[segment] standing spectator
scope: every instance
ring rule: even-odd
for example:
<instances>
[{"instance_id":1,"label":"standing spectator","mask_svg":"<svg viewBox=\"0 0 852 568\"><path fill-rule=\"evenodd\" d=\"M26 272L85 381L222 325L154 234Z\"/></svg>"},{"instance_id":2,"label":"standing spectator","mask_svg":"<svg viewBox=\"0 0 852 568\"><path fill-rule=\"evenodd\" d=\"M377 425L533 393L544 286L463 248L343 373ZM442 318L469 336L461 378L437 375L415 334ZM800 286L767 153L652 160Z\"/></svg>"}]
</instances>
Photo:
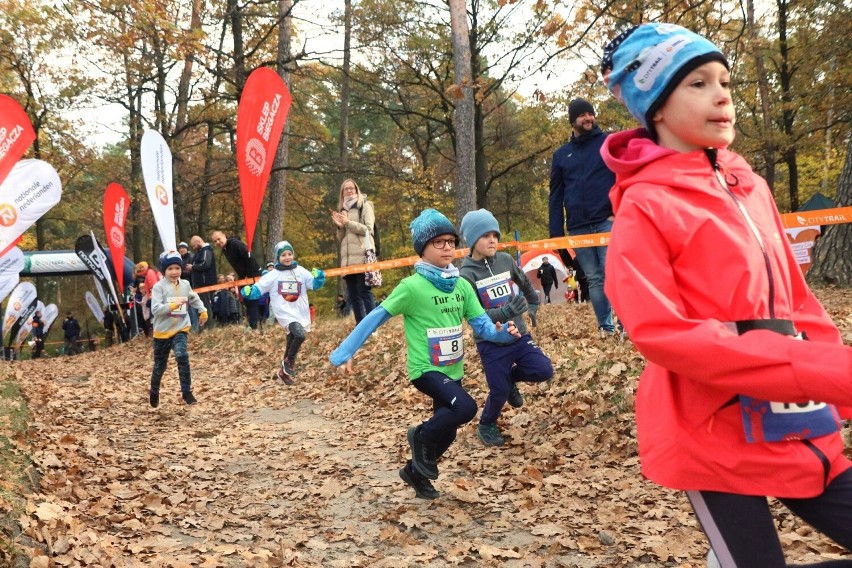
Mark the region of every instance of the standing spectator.
<instances>
[{"instance_id":1,"label":"standing spectator","mask_svg":"<svg viewBox=\"0 0 852 568\"><path fill-rule=\"evenodd\" d=\"M370 234L370 241L375 242L372 235L374 229L375 215L373 205L362 192L353 179L345 179L340 188L338 210L330 212L336 228L336 235L340 248L341 267L363 264L365 260L365 241ZM350 307L355 315L357 325L375 306L375 299L371 290L365 280L365 274L359 273L344 276Z\"/></svg>"},{"instance_id":2,"label":"standing spectator","mask_svg":"<svg viewBox=\"0 0 852 568\"><path fill-rule=\"evenodd\" d=\"M220 295L221 289L211 293L212 295L211 304L213 317L216 321L217 325L223 325L227 322L224 319L220 318ZM220 284L225 282L225 276L222 274L218 274L217 279L217 283Z\"/></svg>"},{"instance_id":3,"label":"standing spectator","mask_svg":"<svg viewBox=\"0 0 852 568\"><path fill-rule=\"evenodd\" d=\"M587 101L578 97L569 103L569 119L573 132L570 140L553 154L550 182L549 213L549 229L551 237L563 237L567 232L572 236L611 232L614 216L608 193L615 180L614 175L601 158L600 149L607 135L597 126L594 107ZM593 247L579 247L575 249L576 257L588 280L590 297L601 337L612 336L614 330L611 305L604 291L607 246Z\"/></svg>"},{"instance_id":4,"label":"standing spectator","mask_svg":"<svg viewBox=\"0 0 852 568\"><path fill-rule=\"evenodd\" d=\"M537 272L537 274L542 286L546 303L551 303L550 293L551 287L555 286L555 289L558 289L558 282L555 268L550 264L547 256L542 257L542 263Z\"/></svg>"},{"instance_id":5,"label":"standing spectator","mask_svg":"<svg viewBox=\"0 0 852 568\"><path fill-rule=\"evenodd\" d=\"M216 230L211 235L212 243L220 248L237 275L239 279L260 277L260 270L253 257L251 257L245 244L238 237L228 237L221 231ZM258 323L260 319L259 312L258 299L244 300L249 325L251 329L257 329Z\"/></svg>"},{"instance_id":6,"label":"standing spectator","mask_svg":"<svg viewBox=\"0 0 852 568\"><path fill-rule=\"evenodd\" d=\"M150 318L150 310L151 302L145 281L139 283L133 292L134 296L134 310L139 330L144 333L147 338L151 335Z\"/></svg>"},{"instance_id":7,"label":"standing spectator","mask_svg":"<svg viewBox=\"0 0 852 568\"><path fill-rule=\"evenodd\" d=\"M44 328L41 311L37 310L32 319L32 331L34 342L32 353L32 359L37 359L41 357L44 345Z\"/></svg>"},{"instance_id":8,"label":"standing spectator","mask_svg":"<svg viewBox=\"0 0 852 568\"><path fill-rule=\"evenodd\" d=\"M105 346L110 347L113 345L115 336L115 313L111 308L113 304L111 302L104 313L103 324L105 332Z\"/></svg>"},{"instance_id":9,"label":"standing spectator","mask_svg":"<svg viewBox=\"0 0 852 568\"><path fill-rule=\"evenodd\" d=\"M182 261L182 270L180 278L191 283L191 270L194 254L190 252L189 247L186 242L180 242L177 246L177 251L181 257ZM201 330L198 324L198 315L197 311L191 305L187 308L191 323L191 330L193 333L197 333Z\"/></svg>"},{"instance_id":10,"label":"standing spectator","mask_svg":"<svg viewBox=\"0 0 852 568\"><path fill-rule=\"evenodd\" d=\"M198 235L193 235L190 240L190 246L194 253L193 258L190 264L186 265L190 273L189 280L193 289L214 285L217 281L216 264L214 252L211 246L207 243ZM202 292L198 294L209 314L213 313L213 292ZM210 319L205 327L209 327L211 322Z\"/></svg>"},{"instance_id":11,"label":"standing spectator","mask_svg":"<svg viewBox=\"0 0 852 568\"><path fill-rule=\"evenodd\" d=\"M141 261L135 265L135 281L137 284L142 283L146 284L144 288L146 297L150 300L150 292L155 284L163 277L156 269L150 267L146 261Z\"/></svg>"},{"instance_id":12,"label":"standing spectator","mask_svg":"<svg viewBox=\"0 0 852 568\"><path fill-rule=\"evenodd\" d=\"M349 316L350 310L344 294L338 294L335 306L337 314L339 318L345 318Z\"/></svg>"},{"instance_id":13,"label":"standing spectator","mask_svg":"<svg viewBox=\"0 0 852 568\"><path fill-rule=\"evenodd\" d=\"M684 491L721 567L787 567L769 495L848 552L852 550L852 464L844 448L842 419L852 415L852 350L807 284L787 238L771 190L742 157L727 148L735 138L735 114L728 61L720 49L705 38L674 24L653 23L640 25L618 36L606 47L602 70L608 87L644 127L611 135L601 153L617 174L611 195L617 218L612 237L607 290L631 333L631 340L648 361L639 379L635 409L639 453L644 477L664 487ZM849 556L808 566L850 566ZM651 82L639 80L653 73Z\"/></svg>"},{"instance_id":14,"label":"standing spectator","mask_svg":"<svg viewBox=\"0 0 852 568\"><path fill-rule=\"evenodd\" d=\"M78 322L70 311L66 313L66 317L63 322L62 327L64 334L64 351L66 355L72 355L80 353L79 343L81 328Z\"/></svg>"}]
</instances>

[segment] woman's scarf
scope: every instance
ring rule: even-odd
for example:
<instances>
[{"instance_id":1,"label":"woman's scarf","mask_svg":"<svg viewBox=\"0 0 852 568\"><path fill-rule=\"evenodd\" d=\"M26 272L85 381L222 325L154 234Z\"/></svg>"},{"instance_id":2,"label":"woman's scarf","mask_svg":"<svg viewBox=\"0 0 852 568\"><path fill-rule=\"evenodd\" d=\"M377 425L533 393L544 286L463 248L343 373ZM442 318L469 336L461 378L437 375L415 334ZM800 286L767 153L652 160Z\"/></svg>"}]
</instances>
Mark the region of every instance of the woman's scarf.
<instances>
[{"instance_id":1,"label":"woman's scarf","mask_svg":"<svg viewBox=\"0 0 852 568\"><path fill-rule=\"evenodd\" d=\"M421 260L416 263L414 267L416 272L420 274L441 291L447 293L451 292L454 288L460 274L458 268L451 264L444 268L441 268Z\"/></svg>"},{"instance_id":2,"label":"woman's scarf","mask_svg":"<svg viewBox=\"0 0 852 568\"><path fill-rule=\"evenodd\" d=\"M349 197L345 197L343 203L343 207L346 211L350 210L353 206L355 206L358 200L358 196L357 195Z\"/></svg>"}]
</instances>

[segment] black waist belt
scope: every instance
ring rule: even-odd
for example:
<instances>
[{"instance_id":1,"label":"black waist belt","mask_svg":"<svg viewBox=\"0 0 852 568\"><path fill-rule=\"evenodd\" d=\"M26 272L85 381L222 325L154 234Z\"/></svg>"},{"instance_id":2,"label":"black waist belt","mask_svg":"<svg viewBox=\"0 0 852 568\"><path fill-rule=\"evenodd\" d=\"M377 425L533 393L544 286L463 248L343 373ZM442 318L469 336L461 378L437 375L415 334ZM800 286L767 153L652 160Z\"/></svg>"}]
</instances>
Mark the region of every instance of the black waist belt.
<instances>
[{"instance_id":1,"label":"black waist belt","mask_svg":"<svg viewBox=\"0 0 852 568\"><path fill-rule=\"evenodd\" d=\"M789 320L779 319L757 319L753 320L742 320L734 322L739 336L751 330L769 330L784 335L793 336L797 335L793 322Z\"/></svg>"}]
</instances>

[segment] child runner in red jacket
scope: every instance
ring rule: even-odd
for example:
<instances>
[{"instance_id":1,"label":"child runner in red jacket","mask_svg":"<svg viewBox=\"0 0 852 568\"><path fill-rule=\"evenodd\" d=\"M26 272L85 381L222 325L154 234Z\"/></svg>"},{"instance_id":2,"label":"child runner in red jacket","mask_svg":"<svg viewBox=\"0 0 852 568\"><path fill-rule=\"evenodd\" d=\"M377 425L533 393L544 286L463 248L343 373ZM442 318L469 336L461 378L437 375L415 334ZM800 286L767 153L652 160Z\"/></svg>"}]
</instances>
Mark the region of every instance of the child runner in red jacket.
<instances>
[{"instance_id":1,"label":"child runner in red jacket","mask_svg":"<svg viewBox=\"0 0 852 568\"><path fill-rule=\"evenodd\" d=\"M840 414L848 417L852 399L852 348L842 344L839 332L806 284L787 239L769 189L740 156L726 149L735 136L728 62L719 49L706 39L676 25L653 23L635 27L608 44L602 66L610 90L645 128L610 135L602 149L604 160L617 175L610 196L616 215L608 254L606 292L647 364L639 383L636 401L638 442L644 476L664 486L685 490L721 567L785 567L784 555L765 496L774 496L804 520L847 549L852 549L852 464L843 454ZM852 566L849 560L819 565Z\"/></svg>"}]
</instances>

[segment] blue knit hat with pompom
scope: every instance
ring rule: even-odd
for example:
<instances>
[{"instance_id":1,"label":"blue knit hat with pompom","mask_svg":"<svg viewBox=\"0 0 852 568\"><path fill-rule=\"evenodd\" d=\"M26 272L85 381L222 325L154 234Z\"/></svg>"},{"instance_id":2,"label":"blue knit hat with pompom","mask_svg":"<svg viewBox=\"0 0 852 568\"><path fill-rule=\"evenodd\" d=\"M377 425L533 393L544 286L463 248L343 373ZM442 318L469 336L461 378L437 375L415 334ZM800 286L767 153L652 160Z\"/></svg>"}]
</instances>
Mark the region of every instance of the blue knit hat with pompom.
<instances>
[{"instance_id":1,"label":"blue knit hat with pompom","mask_svg":"<svg viewBox=\"0 0 852 568\"><path fill-rule=\"evenodd\" d=\"M418 256L422 256L423 251L427 243L433 239L441 235L450 234L454 236L458 245L459 236L454 226L447 217L433 208L429 208L422 211L419 216L410 223L410 228L414 245L414 249Z\"/></svg>"}]
</instances>

